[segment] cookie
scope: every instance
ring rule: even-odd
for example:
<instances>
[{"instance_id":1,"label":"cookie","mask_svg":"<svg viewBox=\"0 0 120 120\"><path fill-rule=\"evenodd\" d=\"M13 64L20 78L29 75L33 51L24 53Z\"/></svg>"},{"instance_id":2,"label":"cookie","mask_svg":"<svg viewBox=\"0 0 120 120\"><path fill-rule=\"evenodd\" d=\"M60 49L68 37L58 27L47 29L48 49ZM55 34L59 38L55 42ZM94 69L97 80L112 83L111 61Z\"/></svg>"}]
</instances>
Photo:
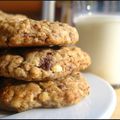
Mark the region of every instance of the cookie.
<instances>
[{"instance_id":1,"label":"cookie","mask_svg":"<svg viewBox=\"0 0 120 120\"><path fill-rule=\"evenodd\" d=\"M0 11L0 21L3 22L1 21L6 21L7 19L7 22L10 18L11 21L18 21L28 19L27 16L19 14L8 14L2 11Z\"/></svg>"},{"instance_id":2,"label":"cookie","mask_svg":"<svg viewBox=\"0 0 120 120\"><path fill-rule=\"evenodd\" d=\"M50 79L59 79L62 77L64 77L78 71L86 69L90 64L91 62L91 60L88 54L84 52L79 48L74 46L70 46L72 47L64 47L56 49L49 48L47 49L39 49L41 48L36 49L24 50L23 51L20 49L23 54L18 54L19 52L15 54L16 53L10 54L8 53L4 55L0 55L0 76L5 77L9 77L22 80L31 81L44 81Z\"/></svg>"},{"instance_id":3,"label":"cookie","mask_svg":"<svg viewBox=\"0 0 120 120\"><path fill-rule=\"evenodd\" d=\"M55 45L64 46L70 44L74 44L78 41L79 37L76 28L73 27L67 24L59 22L40 21L30 19L21 15L14 15L4 14L0 13L2 19L0 19L0 47L22 47L27 46L51 46Z\"/></svg>"},{"instance_id":4,"label":"cookie","mask_svg":"<svg viewBox=\"0 0 120 120\"><path fill-rule=\"evenodd\" d=\"M88 84L82 76L78 73L70 76L63 79L58 80L54 81L50 80L45 82L29 82L19 81L3 78L1 78L0 82L4 80L6 82L2 84L1 83L0 96L0 106L2 109L6 109L10 111L15 111L19 112L24 111L29 109L38 108L57 108L65 106L67 106L78 103L80 101L89 94L89 86Z\"/></svg>"}]
</instances>

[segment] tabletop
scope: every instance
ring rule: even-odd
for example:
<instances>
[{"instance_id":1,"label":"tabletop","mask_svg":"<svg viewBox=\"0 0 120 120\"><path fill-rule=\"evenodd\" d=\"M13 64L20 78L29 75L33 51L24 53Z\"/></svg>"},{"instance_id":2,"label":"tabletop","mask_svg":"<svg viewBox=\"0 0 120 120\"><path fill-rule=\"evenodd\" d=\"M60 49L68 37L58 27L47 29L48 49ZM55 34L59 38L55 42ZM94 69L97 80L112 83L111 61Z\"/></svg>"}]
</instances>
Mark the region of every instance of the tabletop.
<instances>
[{"instance_id":1,"label":"tabletop","mask_svg":"<svg viewBox=\"0 0 120 120\"><path fill-rule=\"evenodd\" d=\"M112 116L112 118L120 118L120 87L119 89L115 89L117 97L117 104L114 112Z\"/></svg>"}]
</instances>

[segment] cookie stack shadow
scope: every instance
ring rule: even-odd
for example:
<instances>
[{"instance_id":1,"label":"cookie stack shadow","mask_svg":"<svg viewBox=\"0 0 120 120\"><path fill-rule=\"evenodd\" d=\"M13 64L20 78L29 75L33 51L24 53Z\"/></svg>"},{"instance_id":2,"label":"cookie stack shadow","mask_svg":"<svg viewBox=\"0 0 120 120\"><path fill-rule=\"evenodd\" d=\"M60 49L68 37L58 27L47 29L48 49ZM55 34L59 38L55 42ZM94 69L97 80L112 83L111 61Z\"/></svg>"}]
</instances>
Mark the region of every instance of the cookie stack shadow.
<instances>
[{"instance_id":1,"label":"cookie stack shadow","mask_svg":"<svg viewBox=\"0 0 120 120\"><path fill-rule=\"evenodd\" d=\"M5 109L11 111L21 112L29 109L38 108L57 108L70 105L75 104L79 102L89 94L89 86L85 79L80 73L80 71L84 70L91 64L91 60L88 54L80 49L81 48L74 46L79 39L78 33L75 28L64 23L59 22L39 21L34 20L22 15L14 15L5 13L1 11L0 14L0 78L0 108Z\"/></svg>"}]
</instances>

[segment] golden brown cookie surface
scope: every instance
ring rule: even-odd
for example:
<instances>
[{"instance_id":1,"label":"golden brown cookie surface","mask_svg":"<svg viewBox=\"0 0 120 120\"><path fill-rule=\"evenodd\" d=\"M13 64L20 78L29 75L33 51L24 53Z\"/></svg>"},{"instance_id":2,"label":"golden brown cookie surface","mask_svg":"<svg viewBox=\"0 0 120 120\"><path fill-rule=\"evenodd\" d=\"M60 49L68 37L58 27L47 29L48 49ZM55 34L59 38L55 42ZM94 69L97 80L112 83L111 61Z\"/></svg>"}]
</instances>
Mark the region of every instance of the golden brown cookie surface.
<instances>
[{"instance_id":1,"label":"golden brown cookie surface","mask_svg":"<svg viewBox=\"0 0 120 120\"><path fill-rule=\"evenodd\" d=\"M91 60L88 54L82 51L80 48L76 47L72 46L74 47L63 47L59 49L54 49L50 48L46 49L34 49L20 51L22 52L22 54L17 53L11 54L9 52L4 55L0 55L0 76L4 77L8 77L22 80L31 81L44 81L48 79L59 79L66 76L71 74L74 72L78 72L85 69L90 65L91 61Z\"/></svg>"},{"instance_id":2,"label":"golden brown cookie surface","mask_svg":"<svg viewBox=\"0 0 120 120\"><path fill-rule=\"evenodd\" d=\"M13 15L0 12L0 47L22 47L27 46L25 47L32 46L47 46L56 45L63 46L71 44L75 44L78 40L79 38L77 30L73 27L67 24L59 22L51 22L42 20L40 21L30 19L25 16L21 15Z\"/></svg>"},{"instance_id":3,"label":"golden brown cookie surface","mask_svg":"<svg viewBox=\"0 0 120 120\"><path fill-rule=\"evenodd\" d=\"M2 78L1 77L1 81L5 80L5 83L1 85L0 94L0 106L4 109L6 109L12 111L17 111L19 112L34 108L42 107L43 108L53 108L66 106L78 103L80 101L86 96L89 94L89 86L83 77L78 73L70 76L63 79L58 80L54 81L50 80L45 82L33 82L15 81L10 79Z\"/></svg>"}]
</instances>

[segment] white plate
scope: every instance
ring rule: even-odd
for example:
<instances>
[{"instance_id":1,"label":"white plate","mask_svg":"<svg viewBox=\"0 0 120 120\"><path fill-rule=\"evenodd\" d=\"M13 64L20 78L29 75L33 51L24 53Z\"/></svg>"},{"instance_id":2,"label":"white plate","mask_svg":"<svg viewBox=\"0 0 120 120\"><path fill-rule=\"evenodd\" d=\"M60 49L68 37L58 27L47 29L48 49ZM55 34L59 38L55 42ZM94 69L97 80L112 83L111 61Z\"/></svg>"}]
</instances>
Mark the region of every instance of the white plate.
<instances>
[{"instance_id":1,"label":"white plate","mask_svg":"<svg viewBox=\"0 0 120 120\"><path fill-rule=\"evenodd\" d=\"M52 118L66 119L74 118L72 119L87 118L110 118L115 108L116 104L116 95L112 87L104 80L92 74L86 73L84 75L89 83L91 88L91 91L89 96L81 102L79 104L68 107L56 109L37 109L31 110L24 112L19 113L12 115L7 115L7 117L3 117L1 118L10 119L18 119L16 118L33 119L31 118L35 119L39 118L43 119Z\"/></svg>"}]
</instances>

